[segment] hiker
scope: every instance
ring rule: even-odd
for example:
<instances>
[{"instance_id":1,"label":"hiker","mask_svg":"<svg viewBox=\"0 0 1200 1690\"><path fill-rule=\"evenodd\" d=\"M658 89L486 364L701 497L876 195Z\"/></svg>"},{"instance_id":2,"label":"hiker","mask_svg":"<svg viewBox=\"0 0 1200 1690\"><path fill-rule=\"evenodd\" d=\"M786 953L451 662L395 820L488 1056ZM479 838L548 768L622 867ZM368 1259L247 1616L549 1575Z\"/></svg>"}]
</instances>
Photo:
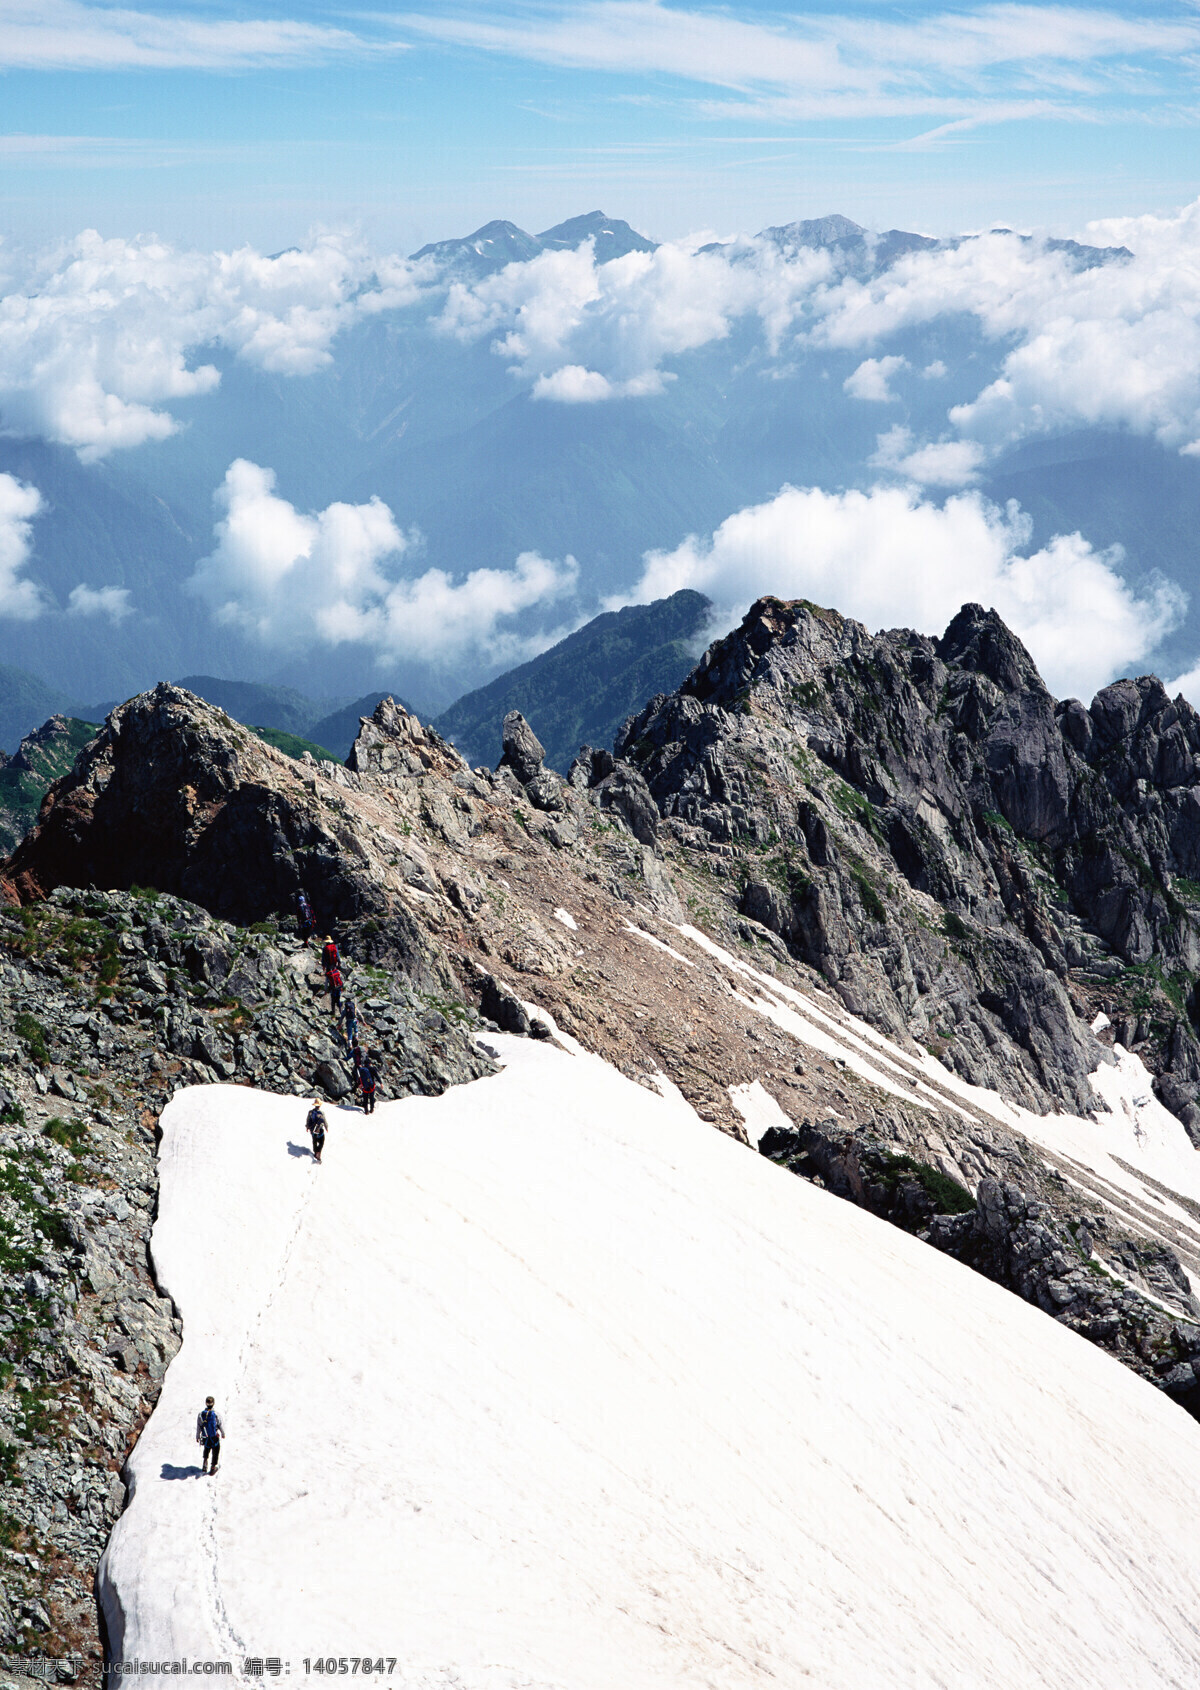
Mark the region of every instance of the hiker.
<instances>
[{"instance_id":1,"label":"hiker","mask_svg":"<svg viewBox=\"0 0 1200 1690\"><path fill-rule=\"evenodd\" d=\"M300 937L307 943L315 931L315 919L310 902L302 888L297 895Z\"/></svg>"},{"instance_id":2,"label":"hiker","mask_svg":"<svg viewBox=\"0 0 1200 1690\"><path fill-rule=\"evenodd\" d=\"M341 1008L339 1019L343 1024L348 1056L352 1055L357 1039L358 1021L357 1006L352 995L347 993Z\"/></svg>"},{"instance_id":3,"label":"hiker","mask_svg":"<svg viewBox=\"0 0 1200 1690\"><path fill-rule=\"evenodd\" d=\"M374 1073L368 1062L364 1059L359 1064L357 1072L358 1084L361 1092L363 1112L368 1115L374 1112L375 1102L376 1082Z\"/></svg>"},{"instance_id":4,"label":"hiker","mask_svg":"<svg viewBox=\"0 0 1200 1690\"><path fill-rule=\"evenodd\" d=\"M339 969L335 967L326 972L326 984L330 994L330 1003L331 1013L336 1017L338 1013L344 984L343 978Z\"/></svg>"},{"instance_id":5,"label":"hiker","mask_svg":"<svg viewBox=\"0 0 1200 1690\"><path fill-rule=\"evenodd\" d=\"M197 1417L196 1442L203 1445L202 1473L215 1475L219 1463L220 1441L225 1436L221 1419L215 1409L215 1399L210 1394L205 1401L205 1407ZM209 1465L211 1455L211 1470Z\"/></svg>"},{"instance_id":6,"label":"hiker","mask_svg":"<svg viewBox=\"0 0 1200 1690\"><path fill-rule=\"evenodd\" d=\"M332 971L339 967L340 959L338 947L330 935L326 935L322 953L322 964L327 976Z\"/></svg>"},{"instance_id":7,"label":"hiker","mask_svg":"<svg viewBox=\"0 0 1200 1690\"><path fill-rule=\"evenodd\" d=\"M320 1164L322 1160L322 1153L326 1135L327 1123L318 1099L314 1098L312 1107L306 1119L306 1129L311 1137L313 1158L316 1163Z\"/></svg>"}]
</instances>

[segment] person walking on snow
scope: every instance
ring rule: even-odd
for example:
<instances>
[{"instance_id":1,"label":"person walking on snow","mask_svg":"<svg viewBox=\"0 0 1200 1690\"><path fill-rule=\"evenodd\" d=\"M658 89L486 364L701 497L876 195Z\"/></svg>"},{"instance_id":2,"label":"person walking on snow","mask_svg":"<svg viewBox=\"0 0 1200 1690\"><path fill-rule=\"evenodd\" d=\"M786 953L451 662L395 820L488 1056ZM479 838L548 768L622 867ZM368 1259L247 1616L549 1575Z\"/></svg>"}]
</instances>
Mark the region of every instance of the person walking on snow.
<instances>
[{"instance_id":1,"label":"person walking on snow","mask_svg":"<svg viewBox=\"0 0 1200 1690\"><path fill-rule=\"evenodd\" d=\"M321 1163L327 1127L326 1121L318 1099L314 1098L312 1107L306 1119L306 1127L312 1142L314 1162Z\"/></svg>"},{"instance_id":2,"label":"person walking on snow","mask_svg":"<svg viewBox=\"0 0 1200 1690\"><path fill-rule=\"evenodd\" d=\"M204 1408L197 1417L196 1442L203 1445L202 1473L215 1475L219 1463L220 1442L225 1436L221 1419L215 1409L215 1397L207 1396ZM209 1465L211 1455L211 1470Z\"/></svg>"},{"instance_id":3,"label":"person walking on snow","mask_svg":"<svg viewBox=\"0 0 1200 1690\"><path fill-rule=\"evenodd\" d=\"M368 1115L373 1113L375 1104L376 1081L373 1071L365 1060L359 1063L358 1072L358 1081L362 1096L362 1105L364 1113Z\"/></svg>"},{"instance_id":4,"label":"person walking on snow","mask_svg":"<svg viewBox=\"0 0 1200 1690\"><path fill-rule=\"evenodd\" d=\"M326 981L330 996L331 1013L337 1018L341 1001L344 982L339 969L335 967L326 973Z\"/></svg>"}]
</instances>

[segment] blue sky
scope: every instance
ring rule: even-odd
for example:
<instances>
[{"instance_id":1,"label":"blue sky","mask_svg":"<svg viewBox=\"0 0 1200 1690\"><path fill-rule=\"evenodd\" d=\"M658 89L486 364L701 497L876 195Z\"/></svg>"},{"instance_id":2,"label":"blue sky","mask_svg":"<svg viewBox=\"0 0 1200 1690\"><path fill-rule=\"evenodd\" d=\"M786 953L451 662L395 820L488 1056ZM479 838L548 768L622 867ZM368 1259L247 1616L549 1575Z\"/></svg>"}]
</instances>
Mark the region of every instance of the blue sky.
<instances>
[{"instance_id":1,"label":"blue sky","mask_svg":"<svg viewBox=\"0 0 1200 1690\"><path fill-rule=\"evenodd\" d=\"M0 0L0 227L11 240L41 242L92 225L108 235L154 231L186 244L286 246L317 224L357 227L372 243L403 251L503 215L533 230L596 206L665 238L700 228L741 229L837 210L875 227L898 225L941 233L1000 221L1073 230L1091 217L1171 208L1200 191L1200 7L1177 3L1082 6L849 4L827 12L779 5L709 7L676 0L597 0L495 5L439 0L400 10L209 0L189 7L115 8L69 0Z\"/></svg>"}]
</instances>

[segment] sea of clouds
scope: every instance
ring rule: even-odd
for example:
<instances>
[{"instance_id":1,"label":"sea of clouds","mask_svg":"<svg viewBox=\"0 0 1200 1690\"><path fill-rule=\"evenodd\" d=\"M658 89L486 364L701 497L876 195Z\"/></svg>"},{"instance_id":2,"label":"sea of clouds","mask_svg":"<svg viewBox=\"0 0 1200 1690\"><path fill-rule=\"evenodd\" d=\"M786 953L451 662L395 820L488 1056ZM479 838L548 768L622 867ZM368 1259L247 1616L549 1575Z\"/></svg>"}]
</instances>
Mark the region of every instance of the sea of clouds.
<instances>
[{"instance_id":1,"label":"sea of clouds","mask_svg":"<svg viewBox=\"0 0 1200 1690\"><path fill-rule=\"evenodd\" d=\"M103 239L92 231L44 253L0 252L0 412L5 432L66 445L87 463L169 436L181 426L172 403L211 393L221 380L213 351L297 381L336 360L338 334L365 318L418 306L427 330L452 342L485 342L509 370L514 389L548 405L606 404L658 395L676 376L671 364L751 324L767 357L858 355L844 393L881 416L865 491L790 487L667 552L653 552L611 602L639 602L686 585L708 592L727 626L760 591L831 601L873 626L906 623L936 632L967 598L994 605L1026 641L1056 692L1083 694L1146 658L1183 613L1182 591L1165 582L1136 593L1120 577L1121 555L1068 534L1031 553L1028 521L974 490L991 461L1021 439L1089 426L1130 431L1174 452L1200 456L1200 200L1173 216L1106 220L1080 233L1092 245L1128 248L1131 256L1088 267L1046 242L998 231L907 255L879 274L852 273L832 251L788 248L762 237L674 242L597 265L591 247L545 253L472 283L440 275L435 262L376 254L346 235L325 232L286 254L184 251L157 240ZM277 647L360 641L388 660L437 644L443 656L470 649L496 661L528 653L518 626L521 613L559 603L569 627L576 564L531 553L457 580L441 570L419 570L420 538L380 500L303 512L275 493L271 469L238 459L215 491L213 551L197 567L190 589L214 618ZM898 344L915 329L944 319L966 320L995 352L985 384L922 435L888 417L899 384L945 377L944 364L914 368ZM33 618L45 610L29 571L42 495L37 488L0 475L0 617ZM79 582L69 612L119 620L136 612L124 589Z\"/></svg>"}]
</instances>

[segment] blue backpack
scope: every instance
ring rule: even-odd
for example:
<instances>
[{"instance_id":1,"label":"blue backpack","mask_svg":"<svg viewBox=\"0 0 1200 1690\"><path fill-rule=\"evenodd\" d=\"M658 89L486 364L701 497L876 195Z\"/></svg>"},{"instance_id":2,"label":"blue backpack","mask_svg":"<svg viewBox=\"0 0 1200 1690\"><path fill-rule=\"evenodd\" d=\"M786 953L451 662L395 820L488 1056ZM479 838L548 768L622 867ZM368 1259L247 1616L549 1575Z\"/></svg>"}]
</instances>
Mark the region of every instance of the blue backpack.
<instances>
[{"instance_id":1,"label":"blue backpack","mask_svg":"<svg viewBox=\"0 0 1200 1690\"><path fill-rule=\"evenodd\" d=\"M204 1416L204 1437L210 1442L216 1440L218 1435L217 1424L217 1417L215 1409L207 1409Z\"/></svg>"},{"instance_id":2,"label":"blue backpack","mask_svg":"<svg viewBox=\"0 0 1200 1690\"><path fill-rule=\"evenodd\" d=\"M364 1093L374 1092L376 1083L372 1070L366 1063L362 1063L359 1068L360 1087Z\"/></svg>"}]
</instances>

